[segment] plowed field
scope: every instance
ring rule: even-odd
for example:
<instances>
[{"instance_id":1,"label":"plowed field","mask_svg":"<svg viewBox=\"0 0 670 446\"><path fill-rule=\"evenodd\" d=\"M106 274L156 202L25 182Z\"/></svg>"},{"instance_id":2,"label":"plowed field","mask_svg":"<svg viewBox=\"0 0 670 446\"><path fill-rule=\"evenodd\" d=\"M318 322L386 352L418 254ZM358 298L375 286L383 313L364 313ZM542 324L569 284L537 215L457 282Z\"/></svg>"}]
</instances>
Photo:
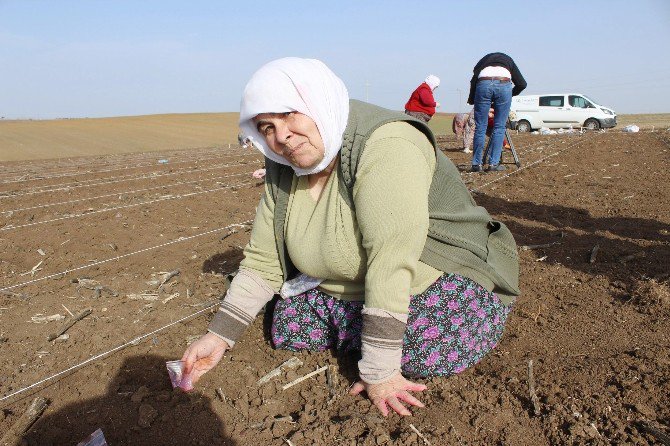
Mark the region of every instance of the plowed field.
<instances>
[{"instance_id":1,"label":"plowed field","mask_svg":"<svg viewBox=\"0 0 670 446\"><path fill-rule=\"evenodd\" d=\"M296 355L303 364L258 387L257 380L295 354L271 348L261 316L236 346L189 394L171 389L164 361L180 358L188 342L204 332L224 287L224 274L236 269L263 185L250 174L263 164L260 155L237 147L5 163L0 166L0 437L14 425L34 398L45 397L50 404L22 440L29 445L73 445L100 427L110 445L251 445L364 445L597 444L660 444L659 436L670 426L670 283L670 131L625 134L616 129L606 132L555 136L518 135L514 139L523 166L495 174L461 173L479 203L511 228L520 247L522 296L518 299L501 344L477 366L451 378L426 380L425 409L417 409L411 418L383 417L364 399L346 394L356 375L356 359L328 352ZM470 162L452 135L439 138L440 149L465 169ZM281 386L324 365L330 365L328 383L324 372L284 391ZM47 340L86 308L93 311L67 330L68 339ZM528 361L533 360L535 406L529 391Z\"/></svg>"}]
</instances>

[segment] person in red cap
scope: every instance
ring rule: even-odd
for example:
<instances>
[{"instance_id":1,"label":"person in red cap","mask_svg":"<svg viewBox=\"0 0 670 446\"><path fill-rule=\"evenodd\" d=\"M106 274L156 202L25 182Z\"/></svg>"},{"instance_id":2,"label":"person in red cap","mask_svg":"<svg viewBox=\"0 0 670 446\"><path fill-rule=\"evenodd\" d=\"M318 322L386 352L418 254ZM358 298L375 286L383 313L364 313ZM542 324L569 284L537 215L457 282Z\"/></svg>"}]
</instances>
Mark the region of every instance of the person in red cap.
<instances>
[{"instance_id":1,"label":"person in red cap","mask_svg":"<svg viewBox=\"0 0 670 446\"><path fill-rule=\"evenodd\" d=\"M435 113L435 109L441 105L435 101L433 93L440 83L440 79L436 76L432 75L428 75L424 82L414 90L405 106L405 113L418 119L424 122L428 122Z\"/></svg>"}]
</instances>

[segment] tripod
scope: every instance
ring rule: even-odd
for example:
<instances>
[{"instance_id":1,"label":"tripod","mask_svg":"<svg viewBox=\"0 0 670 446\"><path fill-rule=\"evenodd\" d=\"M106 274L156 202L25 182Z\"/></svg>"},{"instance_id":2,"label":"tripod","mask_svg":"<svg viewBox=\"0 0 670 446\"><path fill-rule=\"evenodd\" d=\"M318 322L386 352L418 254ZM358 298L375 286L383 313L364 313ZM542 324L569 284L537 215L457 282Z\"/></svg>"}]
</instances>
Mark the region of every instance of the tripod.
<instances>
[{"instance_id":1,"label":"tripod","mask_svg":"<svg viewBox=\"0 0 670 446\"><path fill-rule=\"evenodd\" d=\"M505 132L504 136L509 144L512 155L515 163L518 168L521 167L521 163L517 153L514 146L509 129L511 126L511 124L508 116L507 122L505 128ZM490 152L491 138L489 137L483 156L483 163L488 164ZM501 157L500 164L503 164L503 156L505 151L504 147L501 153Z\"/></svg>"}]
</instances>

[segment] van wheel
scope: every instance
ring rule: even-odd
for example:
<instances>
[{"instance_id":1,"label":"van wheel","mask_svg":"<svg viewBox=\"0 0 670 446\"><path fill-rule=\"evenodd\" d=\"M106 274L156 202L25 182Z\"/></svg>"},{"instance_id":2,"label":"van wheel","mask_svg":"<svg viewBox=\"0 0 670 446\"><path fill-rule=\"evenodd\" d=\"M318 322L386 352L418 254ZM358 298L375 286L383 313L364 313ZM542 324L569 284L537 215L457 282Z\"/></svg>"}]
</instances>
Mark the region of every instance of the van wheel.
<instances>
[{"instance_id":1,"label":"van wheel","mask_svg":"<svg viewBox=\"0 0 670 446\"><path fill-rule=\"evenodd\" d=\"M600 124L598 120L592 118L585 120L584 126L586 129L591 130L599 130L600 126Z\"/></svg>"},{"instance_id":2,"label":"van wheel","mask_svg":"<svg viewBox=\"0 0 670 446\"><path fill-rule=\"evenodd\" d=\"M530 123L526 120L520 120L517 124L516 128L519 132L524 133L530 132L532 129Z\"/></svg>"}]
</instances>

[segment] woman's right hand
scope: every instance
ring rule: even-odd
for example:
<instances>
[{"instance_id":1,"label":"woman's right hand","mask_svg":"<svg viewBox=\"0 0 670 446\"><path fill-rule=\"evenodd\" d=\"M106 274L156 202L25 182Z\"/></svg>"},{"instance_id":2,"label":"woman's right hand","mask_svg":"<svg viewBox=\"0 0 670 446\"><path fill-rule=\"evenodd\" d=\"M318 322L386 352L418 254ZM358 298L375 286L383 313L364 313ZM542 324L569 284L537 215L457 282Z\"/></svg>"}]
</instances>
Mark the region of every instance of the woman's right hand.
<instances>
[{"instance_id":1,"label":"woman's right hand","mask_svg":"<svg viewBox=\"0 0 670 446\"><path fill-rule=\"evenodd\" d=\"M226 350L230 348L228 343L215 334L209 332L188 346L181 359L184 363L183 379L190 379L192 384L195 384L200 378L204 374L213 368L218 364Z\"/></svg>"},{"instance_id":2,"label":"woman's right hand","mask_svg":"<svg viewBox=\"0 0 670 446\"><path fill-rule=\"evenodd\" d=\"M378 384L370 384L361 380L355 383L350 390L350 395L356 395L365 390L369 398L380 411L385 418L389 413L389 407L401 416L411 416L411 412L402 403L403 401L412 406L420 407L424 407L423 403L408 392L418 392L426 390L427 386L417 383L412 382L404 378L400 373L397 373L386 381Z\"/></svg>"}]
</instances>

